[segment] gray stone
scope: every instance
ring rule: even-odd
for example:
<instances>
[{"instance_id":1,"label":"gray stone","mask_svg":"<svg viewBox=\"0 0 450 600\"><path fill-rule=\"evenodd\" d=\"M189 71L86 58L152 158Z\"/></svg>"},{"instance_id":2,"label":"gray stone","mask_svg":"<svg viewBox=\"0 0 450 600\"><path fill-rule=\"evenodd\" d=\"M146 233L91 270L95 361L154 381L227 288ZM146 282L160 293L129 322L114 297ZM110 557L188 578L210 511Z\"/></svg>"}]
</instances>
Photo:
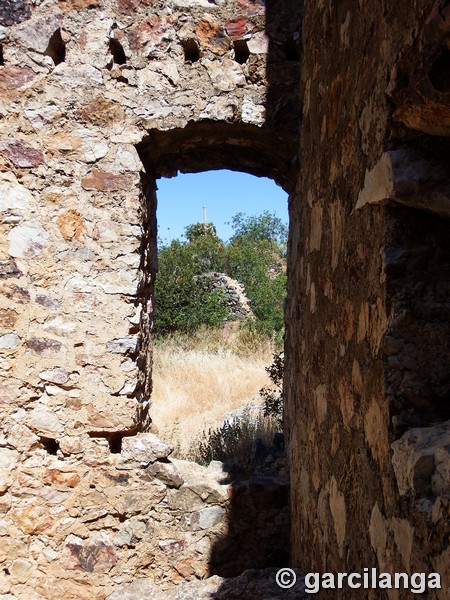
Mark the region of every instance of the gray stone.
<instances>
[{"instance_id":1,"label":"gray stone","mask_svg":"<svg viewBox=\"0 0 450 600\"><path fill-rule=\"evenodd\" d=\"M6 448L0 448L0 493L4 492L9 488L12 483L13 477L12 472L18 463L18 454L16 451Z\"/></svg>"},{"instance_id":2,"label":"gray stone","mask_svg":"<svg viewBox=\"0 0 450 600\"><path fill-rule=\"evenodd\" d=\"M225 519L226 515L226 510L219 506L210 506L212 507L207 507L195 512L184 514L182 518L182 528L187 531L196 531L209 529L216 525Z\"/></svg>"},{"instance_id":3,"label":"gray stone","mask_svg":"<svg viewBox=\"0 0 450 600\"><path fill-rule=\"evenodd\" d=\"M95 284L108 294L119 294L132 295L136 294L137 281L136 276L131 270L127 271L123 270L116 271L104 272L95 279Z\"/></svg>"},{"instance_id":4,"label":"gray stone","mask_svg":"<svg viewBox=\"0 0 450 600\"><path fill-rule=\"evenodd\" d=\"M200 529L208 529L212 527L220 522L224 520L226 513L225 509L219 506L214 506L212 507L208 507L199 511L198 515L199 515L198 522Z\"/></svg>"},{"instance_id":5,"label":"gray stone","mask_svg":"<svg viewBox=\"0 0 450 600\"><path fill-rule=\"evenodd\" d=\"M217 575L200 581L198 580L184 583L164 592L151 579L142 579L126 585L109 596L105 600L142 600L146 599L161 600L227 600L305 600L309 597L305 590L305 582L298 569L293 570L297 578L296 584L289 589L284 589L278 586L275 579L278 568L257 570L248 570L237 577L226 579Z\"/></svg>"},{"instance_id":6,"label":"gray stone","mask_svg":"<svg viewBox=\"0 0 450 600\"><path fill-rule=\"evenodd\" d=\"M113 540L114 545L120 547L132 545L145 536L147 529L146 523L137 517L132 517L125 522Z\"/></svg>"},{"instance_id":7,"label":"gray stone","mask_svg":"<svg viewBox=\"0 0 450 600\"><path fill-rule=\"evenodd\" d=\"M254 34L248 42L248 47L249 51L253 54L266 54L268 51L269 43L269 39L265 32L259 32Z\"/></svg>"},{"instance_id":8,"label":"gray stone","mask_svg":"<svg viewBox=\"0 0 450 600\"><path fill-rule=\"evenodd\" d=\"M392 462L400 494L405 495L412 492L417 498L428 495L433 491L437 494L449 489L449 483L445 481L446 473L449 467L447 447L450 447L450 421L434 426L435 427L414 428L410 429L398 440L391 444L393 451Z\"/></svg>"},{"instance_id":9,"label":"gray stone","mask_svg":"<svg viewBox=\"0 0 450 600\"><path fill-rule=\"evenodd\" d=\"M160 459L166 459L171 453L173 448L164 442L154 434L150 433L142 433L135 436L128 437L124 437L122 443L122 448L121 457L123 462L132 462L147 466L152 463Z\"/></svg>"},{"instance_id":10,"label":"gray stone","mask_svg":"<svg viewBox=\"0 0 450 600\"><path fill-rule=\"evenodd\" d=\"M165 600L166 596L164 592L150 579L138 579L124 586L112 594L108 596L106 600L142 600L146 599L157 600Z\"/></svg>"},{"instance_id":11,"label":"gray stone","mask_svg":"<svg viewBox=\"0 0 450 600\"><path fill-rule=\"evenodd\" d=\"M77 322L73 319L67 317L63 315L56 315L48 318L45 322L43 327L45 331L60 337L67 337L72 335L75 331L77 326Z\"/></svg>"},{"instance_id":12,"label":"gray stone","mask_svg":"<svg viewBox=\"0 0 450 600\"><path fill-rule=\"evenodd\" d=\"M61 385L66 383L69 379L69 375L66 370L62 367L57 367L47 370L41 371L38 376L44 381L45 381Z\"/></svg>"},{"instance_id":13,"label":"gray stone","mask_svg":"<svg viewBox=\"0 0 450 600\"><path fill-rule=\"evenodd\" d=\"M172 463L168 462L167 463L157 461L149 466L144 470L145 476L152 478L157 478L171 488L179 488L184 482L183 478L180 476L175 467Z\"/></svg>"},{"instance_id":14,"label":"gray stone","mask_svg":"<svg viewBox=\"0 0 450 600\"><path fill-rule=\"evenodd\" d=\"M16 29L14 33L14 38L19 42L23 44L26 48L30 48L40 53L44 53L48 46L51 37L61 26L63 19L62 14L50 14L48 15L39 17L32 22L34 23L25 23Z\"/></svg>"},{"instance_id":15,"label":"gray stone","mask_svg":"<svg viewBox=\"0 0 450 600\"><path fill-rule=\"evenodd\" d=\"M114 339L106 344L107 351L118 354L125 354L129 352L135 352L138 340L136 336L126 336L128 337Z\"/></svg>"},{"instance_id":16,"label":"gray stone","mask_svg":"<svg viewBox=\"0 0 450 600\"><path fill-rule=\"evenodd\" d=\"M0 349L14 349L18 347L20 343L20 339L17 333L14 332L3 335L0 336Z\"/></svg>"},{"instance_id":17,"label":"gray stone","mask_svg":"<svg viewBox=\"0 0 450 600\"><path fill-rule=\"evenodd\" d=\"M77 88L87 86L95 86L100 84L104 81L100 70L88 64L84 64L73 66L66 63L61 63L53 70L60 80L60 85L72 88Z\"/></svg>"},{"instance_id":18,"label":"gray stone","mask_svg":"<svg viewBox=\"0 0 450 600\"><path fill-rule=\"evenodd\" d=\"M435 468L432 478L432 490L435 495L450 495L450 446L448 445L443 447L438 448L434 456Z\"/></svg>"},{"instance_id":19,"label":"gray stone","mask_svg":"<svg viewBox=\"0 0 450 600\"><path fill-rule=\"evenodd\" d=\"M46 106L26 109L24 112L26 116L29 120L35 129L41 129L54 120L60 112L59 107L53 104Z\"/></svg>"},{"instance_id":20,"label":"gray stone","mask_svg":"<svg viewBox=\"0 0 450 600\"><path fill-rule=\"evenodd\" d=\"M108 153L109 147L102 137L97 134L93 131L87 128L81 128L76 131L80 138L82 143L84 161L88 163L93 163L102 158Z\"/></svg>"},{"instance_id":21,"label":"gray stone","mask_svg":"<svg viewBox=\"0 0 450 600\"><path fill-rule=\"evenodd\" d=\"M62 423L52 410L40 404L39 404L28 414L28 423L31 428L38 433L54 437L58 436L62 433L64 428Z\"/></svg>"},{"instance_id":22,"label":"gray stone","mask_svg":"<svg viewBox=\"0 0 450 600\"><path fill-rule=\"evenodd\" d=\"M1 173L0 182L0 212L12 210L24 210L33 201L33 196L23 185L19 184L13 173Z\"/></svg>"},{"instance_id":23,"label":"gray stone","mask_svg":"<svg viewBox=\"0 0 450 600\"><path fill-rule=\"evenodd\" d=\"M374 204L382 202L389 199L404 205L425 210L443 216L450 216L450 186L448 182L449 163L448 158L440 159L433 159L414 149L398 149L383 154L373 168L366 171L364 184L359 194L356 208L360 208L369 203Z\"/></svg>"},{"instance_id":24,"label":"gray stone","mask_svg":"<svg viewBox=\"0 0 450 600\"><path fill-rule=\"evenodd\" d=\"M12 257L23 258L32 258L38 255L49 244L49 234L44 229L40 223L34 222L29 222L18 226L12 229L8 235L9 253Z\"/></svg>"}]
</instances>

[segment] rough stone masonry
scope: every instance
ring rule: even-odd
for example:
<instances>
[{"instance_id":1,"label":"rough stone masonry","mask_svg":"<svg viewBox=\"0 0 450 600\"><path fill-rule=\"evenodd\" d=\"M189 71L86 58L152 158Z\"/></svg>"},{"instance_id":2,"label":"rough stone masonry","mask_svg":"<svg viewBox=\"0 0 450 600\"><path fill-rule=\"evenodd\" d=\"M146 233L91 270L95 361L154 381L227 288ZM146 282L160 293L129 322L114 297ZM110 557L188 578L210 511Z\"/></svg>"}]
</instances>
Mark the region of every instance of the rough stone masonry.
<instances>
[{"instance_id":1,"label":"rough stone masonry","mask_svg":"<svg viewBox=\"0 0 450 600\"><path fill-rule=\"evenodd\" d=\"M449 512L450 478L449 172L450 96L449 78L450 10L447 0L354 2L271 0L5 0L0 7L0 367L1 371L0 502L0 596L9 599L102 598L137 576L168 580L201 578L208 574L208 557L217 536L225 535L223 490L217 482L202 490L170 462L164 444L151 437L151 327L156 235L156 182L159 177L217 168L229 168L271 177L290 193L290 218L285 393L291 468L292 560L305 571L358 571L371 566L390 571L439 571L445 588L427 597L448 598L450 581ZM378 590L364 597L381 598Z\"/></svg>"}]
</instances>

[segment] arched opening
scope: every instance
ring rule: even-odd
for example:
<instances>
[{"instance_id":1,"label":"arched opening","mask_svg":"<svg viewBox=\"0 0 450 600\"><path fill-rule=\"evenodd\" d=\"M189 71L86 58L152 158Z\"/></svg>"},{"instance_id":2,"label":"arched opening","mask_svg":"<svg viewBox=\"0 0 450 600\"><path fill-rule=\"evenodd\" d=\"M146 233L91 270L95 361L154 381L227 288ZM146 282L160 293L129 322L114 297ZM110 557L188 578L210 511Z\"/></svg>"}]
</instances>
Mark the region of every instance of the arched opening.
<instances>
[{"instance_id":1,"label":"arched opening","mask_svg":"<svg viewBox=\"0 0 450 600\"><path fill-rule=\"evenodd\" d=\"M141 342L137 362L140 374L135 394L139 406L137 418L141 428L145 428L149 423L148 407L152 389L151 373L152 359L152 327L154 282L157 269L157 256L156 181L163 177L174 177L178 172L187 173L225 169L271 178L289 194L294 189L296 168L296 131L288 132L241 122L233 123L208 120L189 122L185 127L166 130L151 129L136 147L145 170L142 176L142 222L144 231L141 247L141 280L138 295L141 310L140 325Z\"/></svg>"},{"instance_id":2,"label":"arched opening","mask_svg":"<svg viewBox=\"0 0 450 600\"><path fill-rule=\"evenodd\" d=\"M198 122L189 122L186 127L167 130L149 130L147 135L136 147L145 169L142 179L142 215L144 232L141 249L141 284L139 293L141 306L141 344L137 361L140 372L136 395L141 407L148 406L147 402L151 396L152 328L154 282L157 269L157 220L156 216L157 198L157 180L163 177L172 178L178 173L190 173L226 169L272 179L289 194L294 189L296 166L296 153L295 132L280 131L240 122L236 123L205 120ZM147 409L138 416L143 428L148 417Z\"/></svg>"},{"instance_id":3,"label":"arched opening","mask_svg":"<svg viewBox=\"0 0 450 600\"><path fill-rule=\"evenodd\" d=\"M195 173L208 170L225 169L243 172L272 179L288 193L293 190L296 179L296 132L286 132L241 122L235 123L207 120L197 122L189 122L185 128L174 128L166 131L150 130L145 138L136 146L148 176L155 178L172 177L179 173Z\"/></svg>"},{"instance_id":4,"label":"arched opening","mask_svg":"<svg viewBox=\"0 0 450 600\"><path fill-rule=\"evenodd\" d=\"M151 324L157 300L154 295L155 281L157 277L157 225L156 212L158 187L164 187L165 179L175 178L178 173L194 174L204 172L227 170L268 178L276 182L287 194L292 191L295 178L294 135L248 124L204 121L196 123L191 122L185 128L166 131L151 130L136 148L147 173L142 176L143 192L142 210L144 229L142 248L142 280L141 345L138 363L141 373L140 382L142 398L154 398L150 370L158 349L154 355ZM236 574L247 568L282 565L286 563L289 531L288 483L273 473L264 471L264 447L255 439L251 459L256 463L262 455L260 477L249 482L253 476L248 472L239 479L230 470L224 477L246 490L242 497L243 503L230 509L227 532L222 540L210 549L210 572L226 575ZM257 543L258 551L251 550L246 533L255 517L254 510L265 513L267 519L256 535L266 536L266 543ZM277 460L283 452L283 441L273 438L269 453ZM201 199L201 207L184 226L203 220L203 206L210 204ZM148 411L143 411L143 426L151 426L154 405ZM286 463L282 459L276 465L277 472L287 474ZM163 239L179 232L167 232L167 225L162 225L160 235ZM253 505L256 484L259 500L258 508ZM242 201L241 212L252 213ZM207 221L214 221L211 207L208 212ZM198 358L196 368L202 369L202 360ZM183 433L183 421L181 415L179 427ZM178 351L183 344L179 342L173 352ZM277 527L272 526L277 514ZM181 192L186 197L186 185ZM258 199L258 192L254 192L254 199ZM172 208L172 217L177 208ZM234 367L224 367L230 371Z\"/></svg>"},{"instance_id":5,"label":"arched opening","mask_svg":"<svg viewBox=\"0 0 450 600\"><path fill-rule=\"evenodd\" d=\"M286 290L287 197L285 192L270 179L227 170L219 170L158 179L158 272L156 277L153 328L155 342L151 419L160 436L174 445L181 457L207 462L209 458L233 462L233 452L242 467L250 456L253 438L264 438L264 444L269 446L275 433L280 433L281 411L269 410L268 419L263 418L264 398L259 392L263 387L272 392L273 384L266 371L272 363L274 355L282 353L284 324L283 309ZM227 419L232 419L236 433L240 428L242 446L223 448L225 431L219 430ZM217 440L207 432L216 429Z\"/></svg>"}]
</instances>

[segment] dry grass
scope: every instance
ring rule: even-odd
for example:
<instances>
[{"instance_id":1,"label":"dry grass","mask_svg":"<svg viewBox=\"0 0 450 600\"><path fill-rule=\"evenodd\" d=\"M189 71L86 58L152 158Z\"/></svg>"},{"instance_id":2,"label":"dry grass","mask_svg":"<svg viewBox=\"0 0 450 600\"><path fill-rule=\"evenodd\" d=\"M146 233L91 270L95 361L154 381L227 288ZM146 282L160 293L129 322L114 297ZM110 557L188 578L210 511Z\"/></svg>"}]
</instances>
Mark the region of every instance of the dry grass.
<instances>
[{"instance_id":1,"label":"dry grass","mask_svg":"<svg viewBox=\"0 0 450 600\"><path fill-rule=\"evenodd\" d=\"M225 413L242 406L258 397L259 389L269 382L265 368L271 363L273 350L271 344L266 341L252 339L250 343L242 339L243 334L235 326L208 332L201 331L193 337L177 336L165 339L156 345L154 355L153 386L151 416L156 429L162 438L173 443L182 454L189 449L192 440L199 436L202 431L221 426Z\"/></svg>"}]
</instances>

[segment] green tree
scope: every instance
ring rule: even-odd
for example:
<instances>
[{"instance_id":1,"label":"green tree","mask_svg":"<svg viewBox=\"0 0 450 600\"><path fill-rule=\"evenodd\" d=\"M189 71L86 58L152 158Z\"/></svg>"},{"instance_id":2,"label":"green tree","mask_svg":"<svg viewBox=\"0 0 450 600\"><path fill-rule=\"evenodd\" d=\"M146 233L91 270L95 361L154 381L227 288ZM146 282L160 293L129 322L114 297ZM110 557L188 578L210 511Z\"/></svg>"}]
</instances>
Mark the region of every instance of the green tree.
<instances>
[{"instance_id":1,"label":"green tree","mask_svg":"<svg viewBox=\"0 0 450 600\"><path fill-rule=\"evenodd\" d=\"M268 242L273 246L273 250L280 255L285 255L287 244L288 229L281 219L275 216L275 214L265 211L260 215L256 215L248 216L241 212L233 216L231 222L234 232L233 236L230 239L230 245L239 240L245 240L252 242L264 241Z\"/></svg>"},{"instance_id":2,"label":"green tree","mask_svg":"<svg viewBox=\"0 0 450 600\"><path fill-rule=\"evenodd\" d=\"M227 258L226 269L229 275L244 284L246 294L250 301L256 320L251 326L263 331L269 335L275 333L281 334L284 324L284 302L286 294L286 275L284 269L284 257L287 241L287 227L277 216L265 212L258 216L249 216L239 213L232 217L234 232L227 249Z\"/></svg>"},{"instance_id":3,"label":"green tree","mask_svg":"<svg viewBox=\"0 0 450 600\"><path fill-rule=\"evenodd\" d=\"M286 245L287 229L280 219L266 212L259 216L246 216L240 212L232 218L234 233L227 246L218 238L214 225L198 223L186 227L186 243L176 239L170 245L161 247L158 255L159 269L155 284L155 333L160 334L177 330L193 331L202 325L213 326L221 324L230 314L223 292L214 288L211 280L203 275L212 272L223 272L242 283L256 319L247 324L268 335L281 334L284 324L283 309L286 292L286 275L284 271L284 254Z\"/></svg>"},{"instance_id":4,"label":"green tree","mask_svg":"<svg viewBox=\"0 0 450 600\"><path fill-rule=\"evenodd\" d=\"M185 236L190 243L202 236L208 236L217 237L217 232L214 224L210 223L198 223L187 226L185 229Z\"/></svg>"},{"instance_id":5,"label":"green tree","mask_svg":"<svg viewBox=\"0 0 450 600\"><path fill-rule=\"evenodd\" d=\"M159 270L155 283L155 333L160 334L176 331L193 331L202 325L216 326L223 322L229 315L229 310L225 302L221 290L212 289L200 276L207 271L217 268L219 256L223 247L218 239L200 237L192 243L184 243L175 239L171 244L160 249L158 256Z\"/></svg>"}]
</instances>

